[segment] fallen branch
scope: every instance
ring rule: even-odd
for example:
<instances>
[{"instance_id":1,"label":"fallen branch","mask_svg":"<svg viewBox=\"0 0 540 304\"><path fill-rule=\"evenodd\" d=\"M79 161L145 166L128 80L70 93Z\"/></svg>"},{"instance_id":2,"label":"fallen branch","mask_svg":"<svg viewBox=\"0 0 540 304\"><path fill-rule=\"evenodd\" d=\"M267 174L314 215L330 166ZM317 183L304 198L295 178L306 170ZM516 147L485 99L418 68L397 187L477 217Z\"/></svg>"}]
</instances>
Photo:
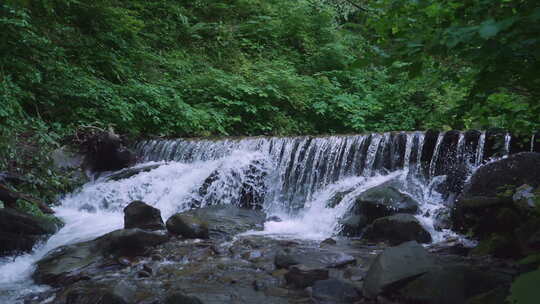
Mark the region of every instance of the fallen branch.
<instances>
[{"instance_id":1,"label":"fallen branch","mask_svg":"<svg viewBox=\"0 0 540 304\"><path fill-rule=\"evenodd\" d=\"M29 202L35 205L44 213L48 214L52 214L55 212L48 205L41 201L28 195L12 191L4 185L0 184L0 200L4 202L7 207L14 208L16 207L16 201L19 199Z\"/></svg>"}]
</instances>

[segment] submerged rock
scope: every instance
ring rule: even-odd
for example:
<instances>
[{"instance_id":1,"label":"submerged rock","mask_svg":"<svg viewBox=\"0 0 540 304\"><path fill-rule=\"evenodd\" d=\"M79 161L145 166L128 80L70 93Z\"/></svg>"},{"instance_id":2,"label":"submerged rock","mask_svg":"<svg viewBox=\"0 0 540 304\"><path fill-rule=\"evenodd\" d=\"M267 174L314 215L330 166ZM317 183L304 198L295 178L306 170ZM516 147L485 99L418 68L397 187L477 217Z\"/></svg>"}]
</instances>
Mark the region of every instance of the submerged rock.
<instances>
[{"instance_id":1,"label":"submerged rock","mask_svg":"<svg viewBox=\"0 0 540 304\"><path fill-rule=\"evenodd\" d=\"M322 249L321 250L305 252L298 250L285 250L277 253L274 259L274 263L277 268L289 268L294 265L302 264L314 267L327 268L337 268L352 264L356 264L356 259L352 256L345 253L329 251Z\"/></svg>"},{"instance_id":2,"label":"submerged rock","mask_svg":"<svg viewBox=\"0 0 540 304\"><path fill-rule=\"evenodd\" d=\"M413 215L407 214L396 214L396 215L380 218L374 221L371 225L367 227L363 235L365 239L378 242L385 241L392 245L396 245L408 241L416 241L420 243L429 243L432 239L430 234L423 228L421 224Z\"/></svg>"},{"instance_id":3,"label":"submerged rock","mask_svg":"<svg viewBox=\"0 0 540 304\"><path fill-rule=\"evenodd\" d=\"M409 281L413 278L423 274L429 271L435 267L435 261L428 251L416 242L410 241L395 247L388 248L378 255L372 263L364 280L364 294L370 298L374 298L380 294L392 291L397 285L405 283Z\"/></svg>"},{"instance_id":4,"label":"submerged rock","mask_svg":"<svg viewBox=\"0 0 540 304\"><path fill-rule=\"evenodd\" d=\"M179 235L185 238L200 238L205 239L209 238L209 233L208 224L194 216L189 214L178 213L172 216L167 220L166 225L168 231L174 234Z\"/></svg>"},{"instance_id":5,"label":"submerged rock","mask_svg":"<svg viewBox=\"0 0 540 304\"><path fill-rule=\"evenodd\" d=\"M124 208L124 228L126 229L137 228L149 230L160 230L165 229L160 210L149 205L141 201L134 201Z\"/></svg>"}]
</instances>

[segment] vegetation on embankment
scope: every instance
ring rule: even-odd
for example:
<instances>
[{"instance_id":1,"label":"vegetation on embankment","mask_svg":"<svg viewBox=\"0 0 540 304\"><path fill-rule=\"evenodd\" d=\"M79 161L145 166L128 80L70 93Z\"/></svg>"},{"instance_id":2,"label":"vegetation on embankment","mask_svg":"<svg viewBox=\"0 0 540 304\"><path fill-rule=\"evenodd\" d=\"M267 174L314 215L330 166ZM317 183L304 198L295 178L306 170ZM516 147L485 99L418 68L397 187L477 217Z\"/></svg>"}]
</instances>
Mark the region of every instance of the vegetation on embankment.
<instances>
[{"instance_id":1,"label":"vegetation on embankment","mask_svg":"<svg viewBox=\"0 0 540 304\"><path fill-rule=\"evenodd\" d=\"M62 179L47 166L51 151L61 145L62 139L74 135L81 126L112 127L118 132L132 136L287 135L400 130L498 127L529 134L540 126L538 38L540 10L534 1L461 1L439 0L426 3L419 1L279 0L115 1L43 0L37 1L5 0L0 5L0 122L0 171L19 171L39 182L62 188Z\"/></svg>"}]
</instances>

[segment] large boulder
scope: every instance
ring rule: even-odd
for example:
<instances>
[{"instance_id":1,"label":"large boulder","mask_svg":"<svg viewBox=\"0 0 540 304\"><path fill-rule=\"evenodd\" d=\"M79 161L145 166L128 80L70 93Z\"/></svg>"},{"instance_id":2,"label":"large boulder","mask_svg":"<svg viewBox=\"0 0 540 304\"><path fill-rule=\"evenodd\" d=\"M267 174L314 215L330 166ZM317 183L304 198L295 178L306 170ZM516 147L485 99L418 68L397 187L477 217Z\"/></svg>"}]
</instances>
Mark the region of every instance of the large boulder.
<instances>
[{"instance_id":1,"label":"large boulder","mask_svg":"<svg viewBox=\"0 0 540 304\"><path fill-rule=\"evenodd\" d=\"M166 222L167 230L173 234L181 236L185 238L198 238L205 239L209 238L209 231L207 223L199 219L195 216L188 214L179 213L170 217Z\"/></svg>"},{"instance_id":2,"label":"large boulder","mask_svg":"<svg viewBox=\"0 0 540 304\"><path fill-rule=\"evenodd\" d=\"M54 233L60 228L59 222L55 221L51 218L47 217L39 217L28 214L9 208L2 208L0 211L0 255L7 255L19 251L30 251L37 242L45 237Z\"/></svg>"},{"instance_id":3,"label":"large boulder","mask_svg":"<svg viewBox=\"0 0 540 304\"><path fill-rule=\"evenodd\" d=\"M134 201L124 208L124 221L125 229L137 228L149 230L160 230L165 229L160 210L149 205L141 201Z\"/></svg>"},{"instance_id":4,"label":"large boulder","mask_svg":"<svg viewBox=\"0 0 540 304\"><path fill-rule=\"evenodd\" d=\"M388 248L378 255L370 266L364 281L364 295L370 298L374 298L381 294L394 291L397 287L405 284L414 278L419 276L429 271L435 267L435 262L433 257L429 254L427 250L416 242L410 241L395 247Z\"/></svg>"},{"instance_id":5,"label":"large boulder","mask_svg":"<svg viewBox=\"0 0 540 304\"><path fill-rule=\"evenodd\" d=\"M398 214L377 219L364 230L363 238L371 241L380 242L382 241L387 242L392 245L397 245L404 242L411 241L416 241L420 243L429 243L432 239L430 233L424 229L420 222L412 215L408 214Z\"/></svg>"},{"instance_id":6,"label":"large boulder","mask_svg":"<svg viewBox=\"0 0 540 304\"><path fill-rule=\"evenodd\" d=\"M525 254L528 249L524 246L520 246L516 241L525 236L516 234L524 224L531 221L532 211L540 201L540 153L522 152L487 164L479 168L472 176L470 180L465 186L464 192L459 196L452 211L453 229L460 232L471 232L473 236L480 240L482 247L480 251L484 253L494 253L487 249L492 247L499 257L518 256ZM530 233L535 233L535 230L526 230Z\"/></svg>"},{"instance_id":7,"label":"large boulder","mask_svg":"<svg viewBox=\"0 0 540 304\"><path fill-rule=\"evenodd\" d=\"M92 274L101 272L100 266L109 258L116 258L122 256L134 256L144 254L146 249L165 243L169 238L167 234L163 232L141 230L137 229L122 229L111 232L93 240L70 245L62 246L48 253L44 258L37 262L35 271L33 275L34 280L41 284L46 284L54 286L59 286L88 278Z\"/></svg>"},{"instance_id":8,"label":"large boulder","mask_svg":"<svg viewBox=\"0 0 540 304\"><path fill-rule=\"evenodd\" d=\"M233 236L249 230L261 230L263 229L266 216L264 212L258 210L246 209L231 205L215 205L215 206L193 209L180 213L181 215L190 217L207 224L209 232L209 237L212 239L232 239Z\"/></svg>"},{"instance_id":9,"label":"large boulder","mask_svg":"<svg viewBox=\"0 0 540 304\"><path fill-rule=\"evenodd\" d=\"M414 279L396 292L401 300L406 303L444 304L465 303L469 303L467 300L509 283L512 279L512 275L463 264L450 264L437 267L422 275ZM484 303L492 303L490 302L481 302Z\"/></svg>"},{"instance_id":10,"label":"large boulder","mask_svg":"<svg viewBox=\"0 0 540 304\"><path fill-rule=\"evenodd\" d=\"M391 181L366 190L358 195L353 204L349 213L341 220L342 228L342 233L349 236L356 236L360 234L363 228L379 218L392 215L399 213L416 214L418 210L419 203L410 196L397 189Z\"/></svg>"}]
</instances>

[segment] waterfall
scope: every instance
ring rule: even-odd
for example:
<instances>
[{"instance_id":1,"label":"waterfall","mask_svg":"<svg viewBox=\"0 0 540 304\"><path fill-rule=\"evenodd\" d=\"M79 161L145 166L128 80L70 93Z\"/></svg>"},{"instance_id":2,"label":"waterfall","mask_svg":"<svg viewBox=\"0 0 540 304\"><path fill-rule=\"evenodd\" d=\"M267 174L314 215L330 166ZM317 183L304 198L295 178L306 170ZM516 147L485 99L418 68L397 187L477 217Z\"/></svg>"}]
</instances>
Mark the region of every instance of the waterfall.
<instances>
[{"instance_id":1,"label":"waterfall","mask_svg":"<svg viewBox=\"0 0 540 304\"><path fill-rule=\"evenodd\" d=\"M165 220L174 213L191 208L220 203L263 208L268 214L281 217L283 222L268 222L262 234L275 235L287 235L291 237L321 239L336 234L340 228L339 221L353 204L355 195L372 187L390 181L421 203L422 214L417 216L434 236L434 241L441 240L433 229L430 214L446 206L476 166L481 165L491 148L487 143L486 132L395 132L337 136L257 137L216 139L176 139L148 140L140 142L134 148L140 160L135 169L151 168L128 178L116 180L107 175L89 183L63 199L55 210L67 225L45 243L37 245L34 252L0 260L0 303L17 303L12 299L21 296L21 289L38 290L43 287L32 285L29 277L33 269L33 263L58 246L87 240L122 227L124 207L134 200L142 200L160 209ZM346 193L336 207L328 207L328 200L337 193ZM511 137L503 134L505 154L509 154Z\"/></svg>"}]
</instances>

